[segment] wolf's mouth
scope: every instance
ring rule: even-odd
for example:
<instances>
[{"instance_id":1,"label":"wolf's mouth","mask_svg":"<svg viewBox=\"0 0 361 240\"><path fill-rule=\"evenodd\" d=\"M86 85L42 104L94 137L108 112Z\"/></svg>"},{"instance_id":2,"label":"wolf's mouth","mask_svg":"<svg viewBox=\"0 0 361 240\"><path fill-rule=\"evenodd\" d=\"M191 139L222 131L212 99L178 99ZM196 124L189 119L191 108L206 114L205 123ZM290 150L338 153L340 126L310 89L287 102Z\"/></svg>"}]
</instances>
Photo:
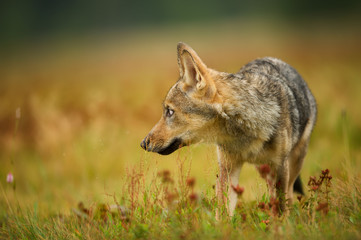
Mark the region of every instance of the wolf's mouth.
<instances>
[{"instance_id":1,"label":"wolf's mouth","mask_svg":"<svg viewBox=\"0 0 361 240\"><path fill-rule=\"evenodd\" d=\"M178 138L175 138L167 147L157 152L162 155L168 155L172 153L178 149L184 146L185 146L182 142L182 140Z\"/></svg>"}]
</instances>

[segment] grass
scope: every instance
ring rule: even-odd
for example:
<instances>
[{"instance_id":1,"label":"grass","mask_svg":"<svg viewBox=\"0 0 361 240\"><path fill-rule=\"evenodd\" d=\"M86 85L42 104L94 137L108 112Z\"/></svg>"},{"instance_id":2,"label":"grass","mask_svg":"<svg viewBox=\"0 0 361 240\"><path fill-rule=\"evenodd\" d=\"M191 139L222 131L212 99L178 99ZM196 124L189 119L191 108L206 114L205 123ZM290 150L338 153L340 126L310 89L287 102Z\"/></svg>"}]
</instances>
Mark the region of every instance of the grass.
<instances>
[{"instance_id":1,"label":"grass","mask_svg":"<svg viewBox=\"0 0 361 240\"><path fill-rule=\"evenodd\" d=\"M101 203L91 206L86 206L82 203L72 210L72 214L59 214L51 216L40 216L37 209L25 209L9 204L9 214L3 221L2 231L3 237L17 239L49 238L64 239L92 239L96 238L125 239L167 239L171 238L192 239L227 238L231 239L246 238L273 239L277 237L297 239L311 238L316 239L328 239L332 238L353 239L360 238L361 212L361 195L360 180L352 177L349 182L326 180L313 191L314 184L309 186L310 196L295 203L289 217L278 217L278 213L273 213L273 208L268 202L267 196L263 195L262 199L256 201L246 202L241 198L237 208L235 216L231 219L225 216L219 221L215 221L215 210L217 206L213 192L197 194L194 189L193 180L186 179L187 171L177 173L175 180L168 170L160 172L149 181L145 181L145 171L144 166L131 170L128 174L128 185L124 187L128 194L117 196L113 194L114 204L110 205ZM177 161L180 170L186 162L178 157ZM323 171L322 176L331 176ZM326 186L333 190L328 192Z\"/></svg>"},{"instance_id":2,"label":"grass","mask_svg":"<svg viewBox=\"0 0 361 240\"><path fill-rule=\"evenodd\" d=\"M344 28L340 37L337 31L324 29L320 32L315 29L304 30L280 27L260 28L234 33L235 23L222 23L211 28L196 26L191 29L183 28L178 31L166 29L129 33L126 37L116 35L93 42L73 43L54 42L45 47L24 48L13 54L4 56L0 66L0 163L0 238L9 239L63 239L112 239L116 238L133 239L175 239L228 239L241 238L264 239L284 238L291 239L361 239L361 233L361 115L358 104L361 100L360 63L360 33ZM191 44L210 67L223 71L236 72L243 63L261 56L275 56L289 62L305 77L318 102L319 116L301 175L308 195L299 202L297 198L288 218L280 218L271 213L265 184L253 166L246 165L241 173L240 184L245 189L239 201L235 216L231 219L224 217L219 221L215 220L216 201L213 187L217 172L217 160L213 146L198 145L182 149L167 157L143 152L138 144L160 116L162 97L177 78L175 45L181 40ZM316 191L306 184L311 176L319 177L328 168L333 178L325 196L325 184ZM14 183L6 183L6 176L10 171L14 177ZM15 112L20 107L21 117L17 120ZM217 37L212 37L215 28L220 30ZM327 207L321 207L327 201Z\"/></svg>"}]
</instances>

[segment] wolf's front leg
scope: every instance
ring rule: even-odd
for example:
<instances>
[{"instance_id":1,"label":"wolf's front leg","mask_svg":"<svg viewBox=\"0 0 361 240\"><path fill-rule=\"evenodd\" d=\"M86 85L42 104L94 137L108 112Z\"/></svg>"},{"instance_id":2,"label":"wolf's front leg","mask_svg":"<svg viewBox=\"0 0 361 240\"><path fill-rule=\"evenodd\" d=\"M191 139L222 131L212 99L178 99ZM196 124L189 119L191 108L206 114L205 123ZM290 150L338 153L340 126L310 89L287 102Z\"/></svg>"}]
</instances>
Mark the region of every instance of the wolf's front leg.
<instances>
[{"instance_id":1,"label":"wolf's front leg","mask_svg":"<svg viewBox=\"0 0 361 240\"><path fill-rule=\"evenodd\" d=\"M226 187L227 177L228 174L226 168L221 164L219 164L220 170L219 168L219 172L216 183L216 193L217 201L218 205L216 211L216 219L219 220L220 220L220 216L223 215L224 206L226 206L226 204L227 200L225 195L227 186Z\"/></svg>"},{"instance_id":2,"label":"wolf's front leg","mask_svg":"<svg viewBox=\"0 0 361 240\"><path fill-rule=\"evenodd\" d=\"M233 216L237 201L237 193L233 190L232 186L237 186L238 184L240 171L241 171L242 164L237 161L236 155L230 154L220 147L218 147L219 174L218 176L216 188L216 194L218 202L218 208L216 212L216 218L220 220L220 215L222 215L222 210L226 208L229 216Z\"/></svg>"}]
</instances>

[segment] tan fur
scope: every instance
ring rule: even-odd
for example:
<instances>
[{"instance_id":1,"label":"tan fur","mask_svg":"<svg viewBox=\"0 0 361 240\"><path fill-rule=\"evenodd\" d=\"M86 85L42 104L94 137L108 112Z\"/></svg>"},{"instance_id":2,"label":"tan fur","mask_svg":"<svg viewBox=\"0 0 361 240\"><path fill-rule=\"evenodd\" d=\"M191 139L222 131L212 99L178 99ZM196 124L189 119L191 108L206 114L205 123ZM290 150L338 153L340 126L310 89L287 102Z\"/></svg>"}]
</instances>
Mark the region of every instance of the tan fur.
<instances>
[{"instance_id":1,"label":"tan fur","mask_svg":"<svg viewBox=\"0 0 361 240\"><path fill-rule=\"evenodd\" d=\"M281 210L286 211L286 201L292 202L294 182L299 175L306 152L309 138L315 123L317 110L315 101L306 84L293 68L278 59L270 58L259 59L246 65L237 74L232 74L221 72L208 68L193 49L183 43L178 43L178 59L180 78L169 91L163 103L164 111L160 120L150 132L141 144L144 149L162 154L170 154L180 147L200 142L215 143L218 147L219 173L216 192L219 203L227 205L228 213L232 217L237 201L237 195L231 186L236 186L243 163L247 162L255 164L268 164L274 174L267 180L270 190L270 194L274 194L274 185L278 184L276 191L280 201ZM227 192L228 200L223 194ZM217 216L222 213L218 211Z\"/></svg>"}]
</instances>

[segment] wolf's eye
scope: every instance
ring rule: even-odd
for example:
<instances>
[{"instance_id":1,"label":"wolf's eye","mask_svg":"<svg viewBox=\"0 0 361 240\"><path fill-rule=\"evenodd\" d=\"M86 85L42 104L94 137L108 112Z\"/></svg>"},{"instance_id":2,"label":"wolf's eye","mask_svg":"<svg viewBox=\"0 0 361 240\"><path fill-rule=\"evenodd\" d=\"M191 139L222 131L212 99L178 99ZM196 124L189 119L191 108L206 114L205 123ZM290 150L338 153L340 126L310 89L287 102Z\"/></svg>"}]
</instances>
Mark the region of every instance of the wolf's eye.
<instances>
[{"instance_id":1,"label":"wolf's eye","mask_svg":"<svg viewBox=\"0 0 361 240\"><path fill-rule=\"evenodd\" d=\"M167 110L166 108L166 117L170 117L174 114L174 110L168 108Z\"/></svg>"}]
</instances>

